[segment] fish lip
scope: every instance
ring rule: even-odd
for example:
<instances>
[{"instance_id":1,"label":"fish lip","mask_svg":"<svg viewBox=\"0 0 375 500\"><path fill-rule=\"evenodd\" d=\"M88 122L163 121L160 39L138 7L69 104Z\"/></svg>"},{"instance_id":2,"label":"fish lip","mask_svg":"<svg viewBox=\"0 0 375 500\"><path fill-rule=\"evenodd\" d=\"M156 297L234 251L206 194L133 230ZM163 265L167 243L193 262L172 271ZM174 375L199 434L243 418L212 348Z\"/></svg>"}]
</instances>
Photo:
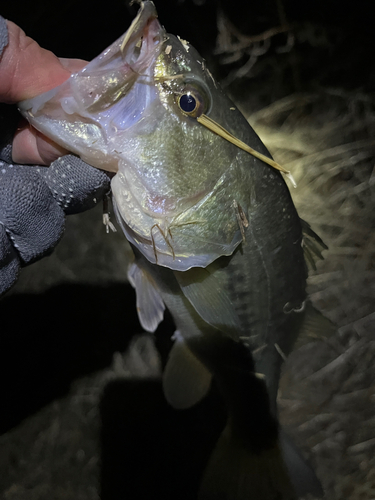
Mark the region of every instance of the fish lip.
<instances>
[{"instance_id":1,"label":"fish lip","mask_svg":"<svg viewBox=\"0 0 375 500\"><path fill-rule=\"evenodd\" d=\"M155 48L155 45L161 45L165 38L165 31L157 19L158 15L154 4L150 1L141 2L141 3L139 12L122 38L120 50L122 53L124 58L126 58L128 52L132 53L137 45L141 40L141 47L146 43L147 49Z\"/></svg>"},{"instance_id":2,"label":"fish lip","mask_svg":"<svg viewBox=\"0 0 375 500\"><path fill-rule=\"evenodd\" d=\"M32 117L50 100L56 96L61 88L65 88L78 74L84 75L87 72L91 71L93 63L102 65L109 64L117 57L120 51L124 68L127 64L135 74L141 75L152 63L153 58L155 61L161 50L163 43L167 38L165 30L161 25L157 19L158 15L154 4L150 1L141 2L140 9L137 15L126 32L96 58L76 73L72 73L71 77L67 81L56 87L35 97L21 101L17 105L22 115L28 114ZM133 56L136 44L144 38L146 50L140 51L136 61L132 64L130 60Z\"/></svg>"}]
</instances>

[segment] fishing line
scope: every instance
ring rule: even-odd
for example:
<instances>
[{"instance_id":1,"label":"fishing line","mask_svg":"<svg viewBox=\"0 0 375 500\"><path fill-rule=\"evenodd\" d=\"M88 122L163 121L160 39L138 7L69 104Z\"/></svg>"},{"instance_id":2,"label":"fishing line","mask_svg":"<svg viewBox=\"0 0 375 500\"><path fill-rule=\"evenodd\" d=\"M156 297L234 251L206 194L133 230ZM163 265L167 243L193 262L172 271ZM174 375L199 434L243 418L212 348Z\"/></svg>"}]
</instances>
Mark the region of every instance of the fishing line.
<instances>
[{"instance_id":1,"label":"fishing line","mask_svg":"<svg viewBox=\"0 0 375 500\"><path fill-rule=\"evenodd\" d=\"M204 126L213 132L230 142L236 146L252 155L267 164L283 173L292 183L293 187L298 187L290 171L287 170L276 162L259 152L249 146L237 138L229 132L223 127L215 121L210 118L207 115L203 114L197 117L197 121Z\"/></svg>"}]
</instances>

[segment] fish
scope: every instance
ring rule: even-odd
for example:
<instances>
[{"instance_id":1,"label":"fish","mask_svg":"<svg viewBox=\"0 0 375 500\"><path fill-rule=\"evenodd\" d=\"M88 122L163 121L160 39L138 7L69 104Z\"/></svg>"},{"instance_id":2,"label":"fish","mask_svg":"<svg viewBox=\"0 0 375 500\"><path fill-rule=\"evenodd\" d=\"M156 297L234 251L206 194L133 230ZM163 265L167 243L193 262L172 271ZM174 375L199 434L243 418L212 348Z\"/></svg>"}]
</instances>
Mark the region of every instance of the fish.
<instances>
[{"instance_id":1,"label":"fish","mask_svg":"<svg viewBox=\"0 0 375 500\"><path fill-rule=\"evenodd\" d=\"M323 492L315 473L280 427L277 416L277 394L282 361L291 351L298 337L330 328L310 303L306 294L307 264L315 265L326 246L305 221L300 220L283 176L290 174L274 161L259 137L213 77L204 60L189 42L168 33L158 20L156 8L151 1L144 1L126 33L63 84L39 96L19 103L19 110L35 128L91 165L113 173L111 187L116 218L132 248L134 257L129 265L128 279L136 291L136 305L141 325L147 332L155 332L168 308L176 325L173 344L163 376L163 389L167 400L173 407L181 410L195 405L206 396L214 378L226 404L229 419L208 462L198 496L199 500L292 500L309 493L320 497Z\"/></svg>"}]
</instances>

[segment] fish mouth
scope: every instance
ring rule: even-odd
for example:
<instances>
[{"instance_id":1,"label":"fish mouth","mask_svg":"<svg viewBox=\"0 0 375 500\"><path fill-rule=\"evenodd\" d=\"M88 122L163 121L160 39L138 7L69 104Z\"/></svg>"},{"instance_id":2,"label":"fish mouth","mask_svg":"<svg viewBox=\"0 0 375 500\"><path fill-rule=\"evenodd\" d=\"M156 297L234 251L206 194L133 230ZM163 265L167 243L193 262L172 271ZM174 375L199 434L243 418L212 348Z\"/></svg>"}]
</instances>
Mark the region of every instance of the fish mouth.
<instances>
[{"instance_id":1,"label":"fish mouth","mask_svg":"<svg viewBox=\"0 0 375 500\"><path fill-rule=\"evenodd\" d=\"M120 51L124 60L129 64L136 73L142 74L143 70L149 67L150 63L150 59L155 57L159 51L162 43L165 39L166 32L162 27L157 19L157 12L154 4L150 1L140 3L140 10L121 40Z\"/></svg>"}]
</instances>

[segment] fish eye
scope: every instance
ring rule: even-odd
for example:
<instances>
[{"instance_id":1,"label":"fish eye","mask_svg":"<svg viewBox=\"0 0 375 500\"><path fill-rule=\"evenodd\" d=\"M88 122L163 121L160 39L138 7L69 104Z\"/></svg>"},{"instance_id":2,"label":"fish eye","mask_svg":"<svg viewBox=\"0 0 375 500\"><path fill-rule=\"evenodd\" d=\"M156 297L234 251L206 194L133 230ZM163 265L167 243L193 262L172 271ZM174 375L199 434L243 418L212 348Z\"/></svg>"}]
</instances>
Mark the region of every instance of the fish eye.
<instances>
[{"instance_id":1,"label":"fish eye","mask_svg":"<svg viewBox=\"0 0 375 500\"><path fill-rule=\"evenodd\" d=\"M208 110L208 99L204 91L195 87L196 86L188 85L182 91L177 94L176 99L178 105L180 110L186 115L196 118L200 116Z\"/></svg>"},{"instance_id":2,"label":"fish eye","mask_svg":"<svg viewBox=\"0 0 375 500\"><path fill-rule=\"evenodd\" d=\"M183 112L188 113L186 114L194 113L196 110L198 105L197 101L195 97L192 93L187 93L189 94L183 94L179 99L179 106Z\"/></svg>"}]
</instances>

